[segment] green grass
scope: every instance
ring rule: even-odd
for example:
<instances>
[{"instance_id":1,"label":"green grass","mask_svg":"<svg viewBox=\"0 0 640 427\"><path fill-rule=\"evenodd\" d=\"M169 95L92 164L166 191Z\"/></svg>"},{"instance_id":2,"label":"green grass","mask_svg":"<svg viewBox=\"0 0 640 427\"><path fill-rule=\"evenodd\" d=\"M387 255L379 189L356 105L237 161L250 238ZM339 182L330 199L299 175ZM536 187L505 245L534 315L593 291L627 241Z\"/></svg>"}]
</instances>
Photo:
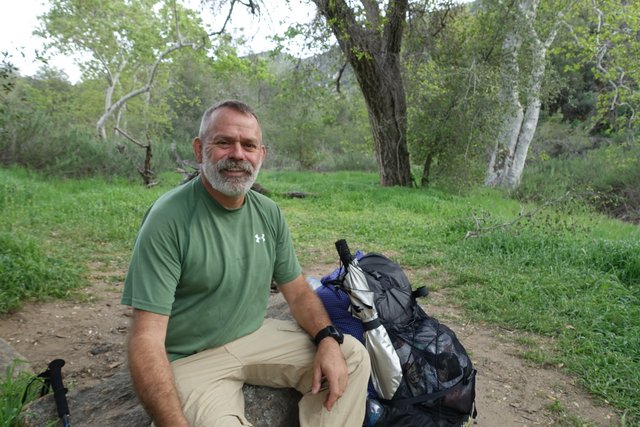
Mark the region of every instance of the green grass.
<instances>
[{"instance_id":1,"label":"green grass","mask_svg":"<svg viewBox=\"0 0 640 427\"><path fill-rule=\"evenodd\" d=\"M543 336L550 347L548 356L530 347L529 358L540 363L561 363L578 377L589 390L625 412L627 426L640 421L640 299L640 227L594 215L576 204L559 210L550 206L507 227L491 227L513 222L524 208L497 192L481 189L459 197L432 189L380 188L377 175L357 172L323 173L266 172L261 172L260 183L270 191L286 215L301 262L307 266L327 264L329 270L339 264L333 244L337 239L346 238L352 249L383 252L411 270L431 272L416 275L418 284L445 292L473 318ZM148 190L136 183L91 179L83 181L44 179L17 169L0 171L0 234L15 236L28 247L35 246L44 265L56 265L55 260L63 260L72 271L83 271L90 261L125 267L142 215L155 198L181 180L176 174L163 176L163 185ZM281 194L291 191L305 191L313 195L304 199L290 199ZM478 231L479 237L464 239L468 231ZM65 282L54 274L52 285ZM537 209L534 205L524 207L525 213Z\"/></svg>"},{"instance_id":2,"label":"green grass","mask_svg":"<svg viewBox=\"0 0 640 427\"><path fill-rule=\"evenodd\" d=\"M39 389L42 384L39 380L35 380L34 375L27 372L16 372L17 364L22 362L18 361L14 361L14 363L8 366L4 373L4 377L0 376L0 425L8 427L18 427L22 425L19 421L19 416L24 404L28 403L37 398ZM23 405L23 397L25 401Z\"/></svg>"}]
</instances>

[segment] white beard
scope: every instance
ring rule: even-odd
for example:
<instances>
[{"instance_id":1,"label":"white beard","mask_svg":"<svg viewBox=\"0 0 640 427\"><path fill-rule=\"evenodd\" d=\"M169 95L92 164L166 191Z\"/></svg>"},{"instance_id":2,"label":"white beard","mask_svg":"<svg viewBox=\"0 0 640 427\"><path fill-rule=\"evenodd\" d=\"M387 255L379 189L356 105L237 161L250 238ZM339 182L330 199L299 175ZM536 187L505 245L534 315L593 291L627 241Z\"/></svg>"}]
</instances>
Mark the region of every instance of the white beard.
<instances>
[{"instance_id":1,"label":"white beard","mask_svg":"<svg viewBox=\"0 0 640 427\"><path fill-rule=\"evenodd\" d=\"M214 164L208 158L203 151L203 161L201 169L203 175L214 189L227 196L234 197L245 195L250 190L256 179L261 166L261 161L255 169L254 169L250 162L246 161L236 161L228 159L223 159ZM224 170L242 170L248 172L250 175L235 177L225 177L221 172Z\"/></svg>"}]
</instances>

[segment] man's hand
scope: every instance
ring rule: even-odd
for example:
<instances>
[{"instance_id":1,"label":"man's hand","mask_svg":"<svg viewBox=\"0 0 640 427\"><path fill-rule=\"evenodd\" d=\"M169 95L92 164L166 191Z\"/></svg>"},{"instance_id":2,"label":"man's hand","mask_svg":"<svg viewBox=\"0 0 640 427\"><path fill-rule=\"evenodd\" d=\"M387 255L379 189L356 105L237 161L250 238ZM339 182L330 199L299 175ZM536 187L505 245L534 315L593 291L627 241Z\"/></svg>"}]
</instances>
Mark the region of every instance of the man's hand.
<instances>
[{"instance_id":1,"label":"man's hand","mask_svg":"<svg viewBox=\"0 0 640 427\"><path fill-rule=\"evenodd\" d=\"M324 405L327 410L331 410L336 402L342 395L347 387L348 377L348 371L345 359L336 340L328 336L318 344L313 366L312 393L317 394L322 387L322 381L326 381L329 391L327 398ZM312 338L321 330L332 323L322 303L301 274L294 281L278 286L288 304L294 318L298 323Z\"/></svg>"},{"instance_id":2,"label":"man's hand","mask_svg":"<svg viewBox=\"0 0 640 427\"><path fill-rule=\"evenodd\" d=\"M319 392L322 386L323 377L326 380L329 391L327 398L324 403L325 408L330 411L333 407L335 403L342 395L347 387L348 379L348 372L346 362L340 350L339 344L332 337L328 337L319 342L314 362L312 385L312 393L315 394Z\"/></svg>"}]
</instances>

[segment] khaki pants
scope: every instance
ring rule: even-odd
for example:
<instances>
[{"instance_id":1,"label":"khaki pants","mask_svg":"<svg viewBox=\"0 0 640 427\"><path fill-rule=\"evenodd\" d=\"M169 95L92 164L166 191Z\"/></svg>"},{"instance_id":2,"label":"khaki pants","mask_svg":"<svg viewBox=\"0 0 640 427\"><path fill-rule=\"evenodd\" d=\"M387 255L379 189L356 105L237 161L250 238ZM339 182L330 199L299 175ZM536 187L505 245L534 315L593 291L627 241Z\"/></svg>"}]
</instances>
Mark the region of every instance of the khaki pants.
<instances>
[{"instance_id":1,"label":"khaki pants","mask_svg":"<svg viewBox=\"0 0 640 427\"><path fill-rule=\"evenodd\" d=\"M349 381L346 391L329 412L323 407L328 391L325 387L316 395L311 394L312 366L316 348L305 332L294 322L271 319L265 319L263 326L256 332L220 347L204 351L173 362L172 367L185 414L192 427L235 426L251 426L244 416L244 402L242 388L244 383L263 386L296 388L303 396L299 403L300 427L361 427L364 417L370 366L369 356L360 342L350 336L346 336L341 348L347 362Z\"/></svg>"}]
</instances>

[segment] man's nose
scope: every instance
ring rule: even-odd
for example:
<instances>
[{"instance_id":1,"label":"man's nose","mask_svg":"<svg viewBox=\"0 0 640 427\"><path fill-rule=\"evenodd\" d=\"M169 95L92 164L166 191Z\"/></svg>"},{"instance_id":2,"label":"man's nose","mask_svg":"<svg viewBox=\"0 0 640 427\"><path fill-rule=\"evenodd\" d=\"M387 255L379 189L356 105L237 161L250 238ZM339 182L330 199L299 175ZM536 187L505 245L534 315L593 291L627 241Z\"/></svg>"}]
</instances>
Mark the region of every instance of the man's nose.
<instances>
[{"instance_id":1,"label":"man's nose","mask_svg":"<svg viewBox=\"0 0 640 427\"><path fill-rule=\"evenodd\" d=\"M230 147L230 151L228 157L232 158L233 159L243 160L245 155L245 152L240 142L236 142Z\"/></svg>"}]
</instances>

